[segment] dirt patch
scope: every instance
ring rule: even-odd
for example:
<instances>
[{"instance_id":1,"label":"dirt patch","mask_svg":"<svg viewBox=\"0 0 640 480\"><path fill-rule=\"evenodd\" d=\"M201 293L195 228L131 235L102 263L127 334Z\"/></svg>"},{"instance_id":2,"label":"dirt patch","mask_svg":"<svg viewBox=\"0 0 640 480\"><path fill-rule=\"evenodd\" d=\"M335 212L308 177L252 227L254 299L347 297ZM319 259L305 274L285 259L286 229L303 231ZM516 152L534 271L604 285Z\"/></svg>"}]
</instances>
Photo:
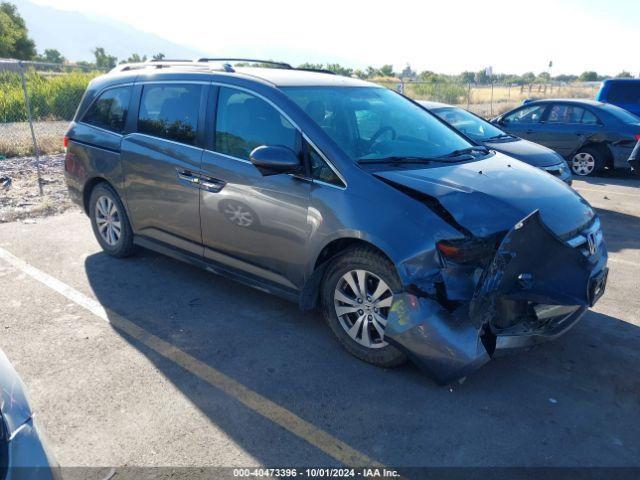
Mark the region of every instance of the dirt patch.
<instances>
[{"instance_id":1,"label":"dirt patch","mask_svg":"<svg viewBox=\"0 0 640 480\"><path fill-rule=\"evenodd\" d=\"M19 220L32 222L34 218L61 213L71 208L76 208L69 198L64 177L64 154L42 156L40 160L40 167L42 180L43 196L39 195L35 157L22 157L0 160L0 224Z\"/></svg>"}]
</instances>

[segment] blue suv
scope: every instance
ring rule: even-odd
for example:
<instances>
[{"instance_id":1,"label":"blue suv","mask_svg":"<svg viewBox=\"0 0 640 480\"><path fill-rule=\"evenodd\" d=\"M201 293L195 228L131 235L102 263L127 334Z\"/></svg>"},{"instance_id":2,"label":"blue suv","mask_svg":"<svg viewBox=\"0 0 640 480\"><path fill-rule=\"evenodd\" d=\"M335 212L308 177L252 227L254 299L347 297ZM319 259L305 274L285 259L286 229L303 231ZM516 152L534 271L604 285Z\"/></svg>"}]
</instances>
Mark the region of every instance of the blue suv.
<instances>
[{"instance_id":1,"label":"blue suv","mask_svg":"<svg viewBox=\"0 0 640 480\"><path fill-rule=\"evenodd\" d=\"M603 81L600 89L596 96L596 100L618 106L640 117L640 79L613 78Z\"/></svg>"}]
</instances>

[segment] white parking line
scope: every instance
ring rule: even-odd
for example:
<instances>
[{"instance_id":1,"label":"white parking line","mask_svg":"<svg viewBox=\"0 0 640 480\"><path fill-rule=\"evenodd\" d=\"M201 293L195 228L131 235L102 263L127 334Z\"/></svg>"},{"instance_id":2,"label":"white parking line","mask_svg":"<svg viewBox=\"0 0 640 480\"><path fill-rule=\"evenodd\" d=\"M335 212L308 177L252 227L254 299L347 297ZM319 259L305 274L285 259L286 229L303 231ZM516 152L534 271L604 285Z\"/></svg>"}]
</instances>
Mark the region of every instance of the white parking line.
<instances>
[{"instance_id":1,"label":"white parking line","mask_svg":"<svg viewBox=\"0 0 640 480\"><path fill-rule=\"evenodd\" d=\"M634 267L640 268L640 262L635 262L621 259L614 257L609 256L608 261L610 262L617 263Z\"/></svg>"},{"instance_id":2,"label":"white parking line","mask_svg":"<svg viewBox=\"0 0 640 480\"><path fill-rule=\"evenodd\" d=\"M330 434L228 376L147 331L111 310L107 310L97 301L76 290L72 287L31 265L0 247L0 258L16 268L90 312L97 317L142 343L152 350L240 402L254 412L282 427L341 463L353 467L371 466L384 469L382 464L372 459Z\"/></svg>"},{"instance_id":3,"label":"white parking line","mask_svg":"<svg viewBox=\"0 0 640 480\"><path fill-rule=\"evenodd\" d=\"M607 195L619 195L632 197L640 199L640 195L638 194L618 192L609 190L601 190L597 189L587 188L576 186L575 189L580 192L580 191L584 191L597 193L601 193Z\"/></svg>"}]
</instances>

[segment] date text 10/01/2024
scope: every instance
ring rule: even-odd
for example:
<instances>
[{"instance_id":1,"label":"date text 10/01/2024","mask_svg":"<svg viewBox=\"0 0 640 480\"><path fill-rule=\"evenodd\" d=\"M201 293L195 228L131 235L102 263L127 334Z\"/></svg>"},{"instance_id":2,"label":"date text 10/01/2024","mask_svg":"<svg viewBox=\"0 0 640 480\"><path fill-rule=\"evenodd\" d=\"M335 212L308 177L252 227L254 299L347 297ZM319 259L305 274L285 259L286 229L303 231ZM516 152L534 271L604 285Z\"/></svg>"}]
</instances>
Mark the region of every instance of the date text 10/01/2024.
<instances>
[{"instance_id":1,"label":"date text 10/01/2024","mask_svg":"<svg viewBox=\"0 0 640 480\"><path fill-rule=\"evenodd\" d=\"M239 468L233 470L233 477L254 477L293 478L297 477L304 478L353 478L357 477L366 478L399 478L400 474L396 470L383 468L363 468L359 469L351 468L307 468L303 469L291 468Z\"/></svg>"}]
</instances>

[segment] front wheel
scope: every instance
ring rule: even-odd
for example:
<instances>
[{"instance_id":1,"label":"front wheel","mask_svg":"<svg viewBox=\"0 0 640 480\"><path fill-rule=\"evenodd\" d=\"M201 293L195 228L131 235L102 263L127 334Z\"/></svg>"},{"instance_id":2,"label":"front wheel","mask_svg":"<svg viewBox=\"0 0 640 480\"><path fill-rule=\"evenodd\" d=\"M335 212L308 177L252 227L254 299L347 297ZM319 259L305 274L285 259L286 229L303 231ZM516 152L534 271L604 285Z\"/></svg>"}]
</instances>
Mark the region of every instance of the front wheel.
<instances>
[{"instance_id":1,"label":"front wheel","mask_svg":"<svg viewBox=\"0 0 640 480\"><path fill-rule=\"evenodd\" d=\"M322 302L324 317L335 336L345 349L358 358L369 363L382 367L393 367L406 362L406 355L385 340L385 331L388 317L394 296L394 292L399 292L401 286L393 265L384 257L371 249L365 248L355 248L349 250L332 262L325 274L322 286Z\"/></svg>"},{"instance_id":2,"label":"front wheel","mask_svg":"<svg viewBox=\"0 0 640 480\"><path fill-rule=\"evenodd\" d=\"M603 170L604 166L604 161L602 153L598 150L593 148L582 148L571 158L570 166L573 173L578 176L591 176L596 174Z\"/></svg>"}]
</instances>

